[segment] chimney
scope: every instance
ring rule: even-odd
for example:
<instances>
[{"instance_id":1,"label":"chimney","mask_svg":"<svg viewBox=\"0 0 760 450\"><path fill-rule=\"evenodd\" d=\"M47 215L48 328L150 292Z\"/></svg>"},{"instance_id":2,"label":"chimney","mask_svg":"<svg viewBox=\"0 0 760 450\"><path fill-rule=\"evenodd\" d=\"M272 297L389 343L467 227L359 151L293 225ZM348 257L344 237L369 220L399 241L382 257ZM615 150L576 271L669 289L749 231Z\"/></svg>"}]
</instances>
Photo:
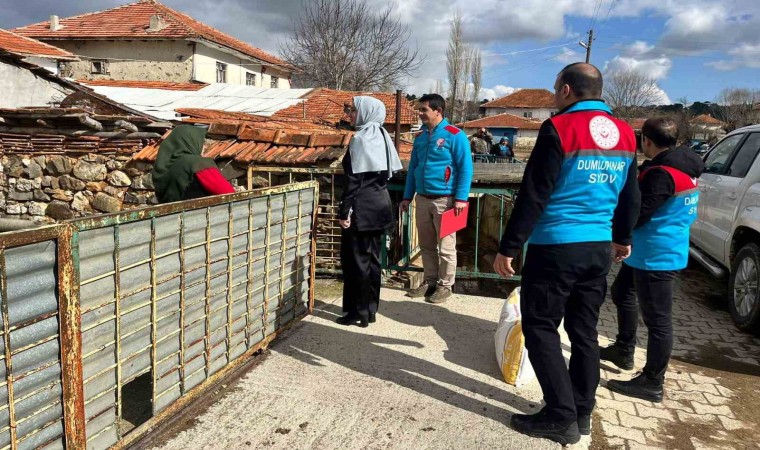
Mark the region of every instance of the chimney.
<instances>
[{"instance_id":1,"label":"chimney","mask_svg":"<svg viewBox=\"0 0 760 450\"><path fill-rule=\"evenodd\" d=\"M166 23L160 15L152 15L150 18L150 22L147 32L158 32L162 30L167 27Z\"/></svg>"},{"instance_id":2,"label":"chimney","mask_svg":"<svg viewBox=\"0 0 760 450\"><path fill-rule=\"evenodd\" d=\"M57 31L61 29L62 28L60 24L59 17L60 16L55 15L51 15L50 18L50 30L53 31Z\"/></svg>"}]
</instances>

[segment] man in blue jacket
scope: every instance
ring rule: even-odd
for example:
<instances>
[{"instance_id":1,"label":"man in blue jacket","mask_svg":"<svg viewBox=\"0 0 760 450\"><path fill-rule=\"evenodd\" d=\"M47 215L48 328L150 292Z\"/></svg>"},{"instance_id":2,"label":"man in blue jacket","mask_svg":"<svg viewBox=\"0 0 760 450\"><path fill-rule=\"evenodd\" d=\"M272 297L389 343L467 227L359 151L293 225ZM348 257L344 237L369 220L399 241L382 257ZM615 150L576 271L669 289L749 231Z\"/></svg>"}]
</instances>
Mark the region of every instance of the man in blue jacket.
<instances>
[{"instance_id":1,"label":"man in blue jacket","mask_svg":"<svg viewBox=\"0 0 760 450\"><path fill-rule=\"evenodd\" d=\"M451 296L457 264L456 243L456 232L439 240L441 217L444 211L455 207L458 215L467 205L473 172L470 145L464 132L453 126L444 118L445 102L439 94L425 94L419 100L419 116L423 124L422 131L415 139L407 174L405 192L401 207L405 212L416 193L416 219L425 277L425 282L418 288L407 293L411 297L425 297L429 303L441 303Z\"/></svg>"},{"instance_id":2,"label":"man in blue jacket","mask_svg":"<svg viewBox=\"0 0 760 450\"><path fill-rule=\"evenodd\" d=\"M506 227L494 265L496 272L506 277L516 273L510 265L525 243L529 243L522 274L521 297L522 326L528 355L542 389L546 406L533 415L513 414L510 422L515 429L527 435L551 439L564 445L579 442L581 434L590 434L590 422L600 375L597 325L600 307L605 297L611 256L621 260L629 255L633 227L638 215L640 198L636 182L636 137L630 126L612 115L608 106L600 99L602 92L602 75L596 67L582 62L564 67L555 80L555 103L560 112L543 123L525 171L514 209ZM558 328L563 319L572 346L569 369L563 356Z\"/></svg>"},{"instance_id":3,"label":"man in blue jacket","mask_svg":"<svg viewBox=\"0 0 760 450\"><path fill-rule=\"evenodd\" d=\"M673 345L672 306L673 281L678 271L686 267L688 262L690 226L696 218L698 201L697 179L704 170L704 163L694 151L682 146L677 148L678 130L677 123L671 118L650 118L642 126L642 146L645 154L650 160L641 165L638 180L641 193L641 210L634 230L632 255L623 264L612 286L611 296L618 310L618 332L615 344L600 350L600 357L626 370L633 369L639 306L649 334L647 345L647 360L641 374L629 381L609 380L607 388L617 393L654 402L662 402L665 375Z\"/></svg>"}]
</instances>

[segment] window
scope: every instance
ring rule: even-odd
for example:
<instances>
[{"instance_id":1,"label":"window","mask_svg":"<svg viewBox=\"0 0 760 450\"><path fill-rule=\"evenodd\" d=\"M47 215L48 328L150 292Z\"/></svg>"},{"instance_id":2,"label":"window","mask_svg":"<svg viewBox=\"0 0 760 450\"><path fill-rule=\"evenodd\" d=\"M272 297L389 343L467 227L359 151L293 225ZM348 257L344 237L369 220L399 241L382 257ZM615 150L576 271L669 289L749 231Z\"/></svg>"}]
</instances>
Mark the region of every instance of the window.
<instances>
[{"instance_id":1,"label":"window","mask_svg":"<svg viewBox=\"0 0 760 450\"><path fill-rule=\"evenodd\" d=\"M523 117L526 118L532 118L533 116L532 110L531 112L524 112Z\"/></svg>"},{"instance_id":2,"label":"window","mask_svg":"<svg viewBox=\"0 0 760 450\"><path fill-rule=\"evenodd\" d=\"M737 146L745 136L744 134L736 134L726 138L717 144L708 154L705 160L706 169L705 173L723 173L724 170L727 163Z\"/></svg>"},{"instance_id":3,"label":"window","mask_svg":"<svg viewBox=\"0 0 760 450\"><path fill-rule=\"evenodd\" d=\"M271 79L271 86L272 88L276 88L278 87L279 79L278 77L272 76Z\"/></svg>"},{"instance_id":4,"label":"window","mask_svg":"<svg viewBox=\"0 0 760 450\"><path fill-rule=\"evenodd\" d=\"M255 86L256 84L256 74L248 72L246 74L246 85L251 86Z\"/></svg>"},{"instance_id":5,"label":"window","mask_svg":"<svg viewBox=\"0 0 760 450\"><path fill-rule=\"evenodd\" d=\"M91 74L108 74L108 62L105 60L92 60L91 63Z\"/></svg>"},{"instance_id":6,"label":"window","mask_svg":"<svg viewBox=\"0 0 760 450\"><path fill-rule=\"evenodd\" d=\"M226 64L218 62L216 64L216 82L219 83L226 83L226 78L227 64Z\"/></svg>"},{"instance_id":7,"label":"window","mask_svg":"<svg viewBox=\"0 0 760 450\"><path fill-rule=\"evenodd\" d=\"M733 177L741 178L745 177L753 163L760 149L760 133L751 133L737 153L730 165L726 175Z\"/></svg>"}]
</instances>

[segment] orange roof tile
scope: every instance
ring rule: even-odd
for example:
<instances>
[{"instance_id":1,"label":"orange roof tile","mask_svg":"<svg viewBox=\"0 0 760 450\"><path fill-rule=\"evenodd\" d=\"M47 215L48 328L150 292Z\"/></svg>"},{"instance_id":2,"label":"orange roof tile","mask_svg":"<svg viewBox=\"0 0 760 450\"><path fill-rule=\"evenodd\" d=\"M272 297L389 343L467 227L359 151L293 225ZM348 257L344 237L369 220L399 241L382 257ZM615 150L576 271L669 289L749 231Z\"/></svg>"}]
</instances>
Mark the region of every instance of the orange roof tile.
<instances>
[{"instance_id":1,"label":"orange roof tile","mask_svg":"<svg viewBox=\"0 0 760 450\"><path fill-rule=\"evenodd\" d=\"M54 46L2 29L0 29L0 50L22 57L37 57L67 60L74 60L78 58L69 52Z\"/></svg>"},{"instance_id":2,"label":"orange roof tile","mask_svg":"<svg viewBox=\"0 0 760 450\"><path fill-rule=\"evenodd\" d=\"M230 122L228 121L241 122L253 122L257 123L259 127L268 128L293 129L304 130L335 130L335 126L327 126L318 124L308 121L286 118L280 118L274 119L267 116L263 116L242 112L233 112L209 109L191 108L180 108L175 111L186 117L182 121L193 123Z\"/></svg>"},{"instance_id":3,"label":"orange roof tile","mask_svg":"<svg viewBox=\"0 0 760 450\"><path fill-rule=\"evenodd\" d=\"M305 100L305 109L303 103L286 108L274 114L273 118L286 118L305 119L335 124L343 120L348 120L343 111L344 105L351 105L354 96L370 96L382 101L386 107L386 124L395 124L396 93L376 92L361 92L343 91L321 88L313 91ZM418 116L411 103L402 98L402 105L401 124L410 125L418 123Z\"/></svg>"},{"instance_id":4,"label":"orange roof tile","mask_svg":"<svg viewBox=\"0 0 760 450\"><path fill-rule=\"evenodd\" d=\"M143 0L111 9L60 19L60 29L52 31L48 21L17 28L13 31L23 35L44 40L66 39L71 40L104 39L194 39L206 40L227 47L264 62L283 67L289 67L286 62L260 49L200 22L185 14L170 8L154 0ZM157 31L148 31L151 16L160 16L164 22L164 27Z\"/></svg>"},{"instance_id":5,"label":"orange roof tile","mask_svg":"<svg viewBox=\"0 0 760 450\"><path fill-rule=\"evenodd\" d=\"M487 103L483 104L482 107L489 108L556 108L554 100L554 94L546 89L522 89L506 96L499 98Z\"/></svg>"},{"instance_id":6,"label":"orange roof tile","mask_svg":"<svg viewBox=\"0 0 760 450\"><path fill-rule=\"evenodd\" d=\"M693 118L690 122L694 124L715 125L722 125L723 123L719 120L707 114L703 114Z\"/></svg>"},{"instance_id":7,"label":"orange roof tile","mask_svg":"<svg viewBox=\"0 0 760 450\"><path fill-rule=\"evenodd\" d=\"M178 82L156 81L121 80L100 79L102 80L76 80L80 83L89 86L127 87L130 88L155 89L184 91L197 91L209 85L205 83L195 82Z\"/></svg>"},{"instance_id":8,"label":"orange roof tile","mask_svg":"<svg viewBox=\"0 0 760 450\"><path fill-rule=\"evenodd\" d=\"M540 129L542 122L537 120L532 120L506 113L493 115L459 124L462 128L479 128L483 127L488 128L508 128L529 129L536 130Z\"/></svg>"}]
</instances>

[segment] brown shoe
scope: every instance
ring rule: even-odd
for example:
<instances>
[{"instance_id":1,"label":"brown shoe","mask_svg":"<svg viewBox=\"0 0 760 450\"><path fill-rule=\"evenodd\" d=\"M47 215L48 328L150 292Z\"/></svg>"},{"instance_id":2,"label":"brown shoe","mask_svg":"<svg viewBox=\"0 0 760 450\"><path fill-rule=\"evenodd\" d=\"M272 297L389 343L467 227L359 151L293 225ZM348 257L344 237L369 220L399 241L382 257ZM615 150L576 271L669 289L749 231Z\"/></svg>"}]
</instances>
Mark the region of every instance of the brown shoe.
<instances>
[{"instance_id":1,"label":"brown shoe","mask_svg":"<svg viewBox=\"0 0 760 450\"><path fill-rule=\"evenodd\" d=\"M452 296L452 292L450 288L442 286L438 286L435 291L432 295L426 298L426 301L430 303L437 304L444 303L448 298Z\"/></svg>"},{"instance_id":2,"label":"brown shoe","mask_svg":"<svg viewBox=\"0 0 760 450\"><path fill-rule=\"evenodd\" d=\"M436 287L435 283L430 285L424 283L416 289L413 289L407 292L406 296L413 298L427 297L431 296L435 291Z\"/></svg>"}]
</instances>

